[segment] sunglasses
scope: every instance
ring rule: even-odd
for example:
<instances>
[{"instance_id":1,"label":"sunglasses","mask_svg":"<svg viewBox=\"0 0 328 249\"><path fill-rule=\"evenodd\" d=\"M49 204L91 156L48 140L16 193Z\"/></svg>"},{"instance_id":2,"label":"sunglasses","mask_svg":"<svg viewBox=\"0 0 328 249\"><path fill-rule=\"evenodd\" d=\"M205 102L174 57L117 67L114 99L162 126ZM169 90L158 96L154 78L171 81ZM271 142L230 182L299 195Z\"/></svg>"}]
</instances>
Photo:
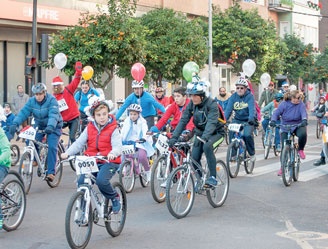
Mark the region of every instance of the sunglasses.
<instances>
[{"instance_id":1,"label":"sunglasses","mask_svg":"<svg viewBox=\"0 0 328 249\"><path fill-rule=\"evenodd\" d=\"M237 90L244 90L246 88L242 87L236 87Z\"/></svg>"},{"instance_id":2,"label":"sunglasses","mask_svg":"<svg viewBox=\"0 0 328 249\"><path fill-rule=\"evenodd\" d=\"M301 99L301 96L295 97L296 96L292 96L292 98L299 100Z\"/></svg>"}]
</instances>

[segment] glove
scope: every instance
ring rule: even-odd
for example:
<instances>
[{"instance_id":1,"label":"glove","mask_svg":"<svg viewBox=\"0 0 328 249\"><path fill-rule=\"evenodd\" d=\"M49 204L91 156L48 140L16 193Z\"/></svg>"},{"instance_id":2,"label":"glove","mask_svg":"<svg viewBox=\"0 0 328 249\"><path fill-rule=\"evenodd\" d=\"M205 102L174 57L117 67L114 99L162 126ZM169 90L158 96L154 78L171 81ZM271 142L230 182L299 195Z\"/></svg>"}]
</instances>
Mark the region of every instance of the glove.
<instances>
[{"instance_id":1,"label":"glove","mask_svg":"<svg viewBox=\"0 0 328 249\"><path fill-rule=\"evenodd\" d=\"M248 124L252 126L255 125L255 121L253 119L249 119L248 122Z\"/></svg>"},{"instance_id":2,"label":"glove","mask_svg":"<svg viewBox=\"0 0 328 249\"><path fill-rule=\"evenodd\" d=\"M180 136L178 141L183 142L185 142L189 140L190 131L188 130L184 130Z\"/></svg>"},{"instance_id":3,"label":"glove","mask_svg":"<svg viewBox=\"0 0 328 249\"><path fill-rule=\"evenodd\" d=\"M17 131L17 127L19 127L15 124L14 124L9 127L9 132L11 136L11 138L13 138L16 131Z\"/></svg>"},{"instance_id":4,"label":"glove","mask_svg":"<svg viewBox=\"0 0 328 249\"><path fill-rule=\"evenodd\" d=\"M156 126L152 126L150 129L151 132L154 133L158 133L159 131L159 130Z\"/></svg>"},{"instance_id":5,"label":"glove","mask_svg":"<svg viewBox=\"0 0 328 249\"><path fill-rule=\"evenodd\" d=\"M47 126L45 129L45 133L48 134L50 134L54 132L54 127L50 126Z\"/></svg>"},{"instance_id":6,"label":"glove","mask_svg":"<svg viewBox=\"0 0 328 249\"><path fill-rule=\"evenodd\" d=\"M272 120L269 122L269 126L274 127L276 126L276 121Z\"/></svg>"},{"instance_id":7,"label":"glove","mask_svg":"<svg viewBox=\"0 0 328 249\"><path fill-rule=\"evenodd\" d=\"M78 60L75 64L75 71L77 76L81 76L82 74L82 63L79 61Z\"/></svg>"},{"instance_id":8,"label":"glove","mask_svg":"<svg viewBox=\"0 0 328 249\"><path fill-rule=\"evenodd\" d=\"M171 138L168 142L169 147L172 148L177 141L177 139L175 138Z\"/></svg>"},{"instance_id":9,"label":"glove","mask_svg":"<svg viewBox=\"0 0 328 249\"><path fill-rule=\"evenodd\" d=\"M308 125L307 119L303 119L300 125L300 127L304 127Z\"/></svg>"},{"instance_id":10,"label":"glove","mask_svg":"<svg viewBox=\"0 0 328 249\"><path fill-rule=\"evenodd\" d=\"M146 139L144 138L140 138L139 141L139 143L143 143L146 142Z\"/></svg>"}]
</instances>

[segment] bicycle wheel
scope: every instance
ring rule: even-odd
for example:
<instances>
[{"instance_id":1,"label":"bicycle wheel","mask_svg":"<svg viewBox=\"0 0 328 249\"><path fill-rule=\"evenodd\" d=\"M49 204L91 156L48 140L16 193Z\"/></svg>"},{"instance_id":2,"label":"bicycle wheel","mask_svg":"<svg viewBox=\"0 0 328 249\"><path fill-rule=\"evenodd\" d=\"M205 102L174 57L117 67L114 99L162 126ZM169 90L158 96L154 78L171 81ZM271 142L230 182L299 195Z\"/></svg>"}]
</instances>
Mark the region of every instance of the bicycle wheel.
<instances>
[{"instance_id":1,"label":"bicycle wheel","mask_svg":"<svg viewBox=\"0 0 328 249\"><path fill-rule=\"evenodd\" d=\"M62 176L63 171L63 167L61 162L60 159L60 151L58 150L57 154L57 158L55 166L55 177L53 181L52 182L48 180L47 181L48 186L52 188L56 187L60 184ZM47 158L46 161L47 163ZM46 166L47 168L47 165Z\"/></svg>"},{"instance_id":2,"label":"bicycle wheel","mask_svg":"<svg viewBox=\"0 0 328 249\"><path fill-rule=\"evenodd\" d=\"M191 211L195 197L194 180L192 176L190 167L192 166L185 165L174 169L168 177L166 187L166 201L167 207L169 211L174 217L179 219L185 217Z\"/></svg>"},{"instance_id":3,"label":"bicycle wheel","mask_svg":"<svg viewBox=\"0 0 328 249\"><path fill-rule=\"evenodd\" d=\"M105 222L106 229L109 234L113 237L119 236L124 227L125 222L127 213L127 200L125 191L123 187L120 183L116 182L115 181L112 185L115 190L116 190L120 197L121 209L117 214L111 213L111 206L104 204L109 207L109 216ZM108 202L109 202L107 198L106 200Z\"/></svg>"},{"instance_id":4,"label":"bicycle wheel","mask_svg":"<svg viewBox=\"0 0 328 249\"><path fill-rule=\"evenodd\" d=\"M318 140L320 136L320 122L318 118L316 128L316 136Z\"/></svg>"},{"instance_id":5,"label":"bicycle wheel","mask_svg":"<svg viewBox=\"0 0 328 249\"><path fill-rule=\"evenodd\" d=\"M243 155L244 161L244 165L245 171L247 174L251 174L253 172L255 165L255 161L251 161L250 158L247 158L246 148L244 148L244 157Z\"/></svg>"},{"instance_id":6,"label":"bicycle wheel","mask_svg":"<svg viewBox=\"0 0 328 249\"><path fill-rule=\"evenodd\" d=\"M290 186L292 179L292 169L291 154L291 150L290 145L285 144L284 149L283 149L281 158L282 174L282 178L285 185L286 186Z\"/></svg>"},{"instance_id":7,"label":"bicycle wheel","mask_svg":"<svg viewBox=\"0 0 328 249\"><path fill-rule=\"evenodd\" d=\"M17 229L22 222L24 218L26 207L26 197L25 190L21 181L17 179L7 178L3 182L3 188L1 196L1 205L3 217L3 226L4 230L8 231L12 231Z\"/></svg>"},{"instance_id":8,"label":"bicycle wheel","mask_svg":"<svg viewBox=\"0 0 328 249\"><path fill-rule=\"evenodd\" d=\"M237 177L240 167L241 161L239 156L236 155L239 155L239 145L237 141L233 141L235 142L230 143L228 147L227 152L226 161L229 174L231 178L233 178Z\"/></svg>"},{"instance_id":9,"label":"bicycle wheel","mask_svg":"<svg viewBox=\"0 0 328 249\"><path fill-rule=\"evenodd\" d=\"M81 249L86 247L90 239L92 231L93 224L92 213L92 208L90 204L88 215L85 215L85 205L84 194L83 190L78 192L74 193L69 202L67 207L65 221L65 232L67 241L70 247L76 249Z\"/></svg>"},{"instance_id":10,"label":"bicycle wheel","mask_svg":"<svg viewBox=\"0 0 328 249\"><path fill-rule=\"evenodd\" d=\"M268 128L266 134L265 132L264 145L264 159L267 159L271 148L272 146L272 130Z\"/></svg>"},{"instance_id":11,"label":"bicycle wheel","mask_svg":"<svg viewBox=\"0 0 328 249\"><path fill-rule=\"evenodd\" d=\"M61 140L58 145L58 150L60 151L60 155L65 152L65 147L62 140ZM76 171L75 164L75 158L74 160L70 160L69 163L69 164L71 168L74 172Z\"/></svg>"},{"instance_id":12,"label":"bicycle wheel","mask_svg":"<svg viewBox=\"0 0 328 249\"><path fill-rule=\"evenodd\" d=\"M227 168L225 164L222 160L217 160L216 165L216 178L218 182L217 186L209 189L207 189L206 194L207 194L207 198L211 206L215 208L223 205L228 195L229 187L229 177Z\"/></svg>"},{"instance_id":13,"label":"bicycle wheel","mask_svg":"<svg viewBox=\"0 0 328 249\"><path fill-rule=\"evenodd\" d=\"M294 155L296 156L296 160L294 161L296 161L294 165L293 172L293 179L295 182L298 181L299 176L300 164L301 164L300 157L299 158L297 151L296 153L296 149L294 149Z\"/></svg>"},{"instance_id":14,"label":"bicycle wheel","mask_svg":"<svg viewBox=\"0 0 328 249\"><path fill-rule=\"evenodd\" d=\"M19 167L19 173L22 179L24 184L23 184L25 191L26 194L28 194L30 190L32 182L33 176L33 167L31 167L31 172L30 170L30 166L32 163L32 156L30 152L29 151L25 151L27 152L24 152L20 160Z\"/></svg>"},{"instance_id":15,"label":"bicycle wheel","mask_svg":"<svg viewBox=\"0 0 328 249\"><path fill-rule=\"evenodd\" d=\"M15 166L19 161L20 157L20 151L19 147L15 144L11 144L13 145L10 145L11 153L11 166Z\"/></svg>"},{"instance_id":16,"label":"bicycle wheel","mask_svg":"<svg viewBox=\"0 0 328 249\"><path fill-rule=\"evenodd\" d=\"M123 187L126 192L129 193L133 190L135 184L135 180L134 169L133 169L131 161L125 160L121 166L121 168L119 174L119 180Z\"/></svg>"},{"instance_id":17,"label":"bicycle wheel","mask_svg":"<svg viewBox=\"0 0 328 249\"><path fill-rule=\"evenodd\" d=\"M166 193L165 188L161 187L161 183L162 185L166 180L167 179L166 174L167 168L166 170L168 157L167 155L162 155L157 159L152 168L151 179L151 190L152 196L155 201L159 203L163 202L165 199L165 195Z\"/></svg>"},{"instance_id":18,"label":"bicycle wheel","mask_svg":"<svg viewBox=\"0 0 328 249\"><path fill-rule=\"evenodd\" d=\"M144 188L148 186L150 182L151 181L147 181L147 177L146 172L143 166L140 163L139 167L140 171L139 177L141 186Z\"/></svg>"},{"instance_id":19,"label":"bicycle wheel","mask_svg":"<svg viewBox=\"0 0 328 249\"><path fill-rule=\"evenodd\" d=\"M262 131L261 139L263 147L265 150L265 144L266 130L265 132L263 128Z\"/></svg>"}]
</instances>

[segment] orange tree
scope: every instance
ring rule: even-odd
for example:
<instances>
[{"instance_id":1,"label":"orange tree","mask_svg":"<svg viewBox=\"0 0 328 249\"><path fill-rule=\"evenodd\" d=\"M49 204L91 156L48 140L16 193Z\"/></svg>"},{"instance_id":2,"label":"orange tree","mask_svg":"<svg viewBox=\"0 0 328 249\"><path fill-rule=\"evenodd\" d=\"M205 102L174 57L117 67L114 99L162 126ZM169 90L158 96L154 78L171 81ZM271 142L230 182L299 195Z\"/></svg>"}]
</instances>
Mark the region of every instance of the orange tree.
<instances>
[{"instance_id":1,"label":"orange tree","mask_svg":"<svg viewBox=\"0 0 328 249\"><path fill-rule=\"evenodd\" d=\"M138 61L142 61L145 56L145 31L139 20L132 17L136 9L136 0L134 0L131 6L129 0L109 0L107 4L108 12L101 11L98 7L98 12L94 14L88 13L81 14L78 24L67 28L52 35L49 53L50 53L50 60L43 65L47 67L53 67L53 59L56 54L61 52L67 55L67 66L63 69L68 76L74 74L73 67L74 63L79 60L85 65L93 66L94 72L95 86L103 88L111 81L115 74L122 77L131 77L130 72L131 66Z\"/></svg>"}]
</instances>

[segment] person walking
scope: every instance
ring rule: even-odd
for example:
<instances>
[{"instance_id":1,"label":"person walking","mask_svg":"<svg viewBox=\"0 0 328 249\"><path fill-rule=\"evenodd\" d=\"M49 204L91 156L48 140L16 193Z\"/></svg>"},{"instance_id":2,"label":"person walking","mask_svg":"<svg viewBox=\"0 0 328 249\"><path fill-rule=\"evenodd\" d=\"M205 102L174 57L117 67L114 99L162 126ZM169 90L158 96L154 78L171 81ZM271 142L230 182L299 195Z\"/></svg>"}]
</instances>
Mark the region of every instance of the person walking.
<instances>
[{"instance_id":1,"label":"person walking","mask_svg":"<svg viewBox=\"0 0 328 249\"><path fill-rule=\"evenodd\" d=\"M13 113L18 114L20 111L22 109L29 99L29 95L24 92L24 89L22 85L17 85L17 94L14 95L12 99L13 109ZM22 124L22 126L23 128L27 126L28 123L26 119Z\"/></svg>"},{"instance_id":2,"label":"person walking","mask_svg":"<svg viewBox=\"0 0 328 249\"><path fill-rule=\"evenodd\" d=\"M227 92L225 87L220 87L219 90L219 94L214 100L221 106L224 111L225 111L228 101L228 100L231 96L231 93Z\"/></svg>"}]
</instances>

